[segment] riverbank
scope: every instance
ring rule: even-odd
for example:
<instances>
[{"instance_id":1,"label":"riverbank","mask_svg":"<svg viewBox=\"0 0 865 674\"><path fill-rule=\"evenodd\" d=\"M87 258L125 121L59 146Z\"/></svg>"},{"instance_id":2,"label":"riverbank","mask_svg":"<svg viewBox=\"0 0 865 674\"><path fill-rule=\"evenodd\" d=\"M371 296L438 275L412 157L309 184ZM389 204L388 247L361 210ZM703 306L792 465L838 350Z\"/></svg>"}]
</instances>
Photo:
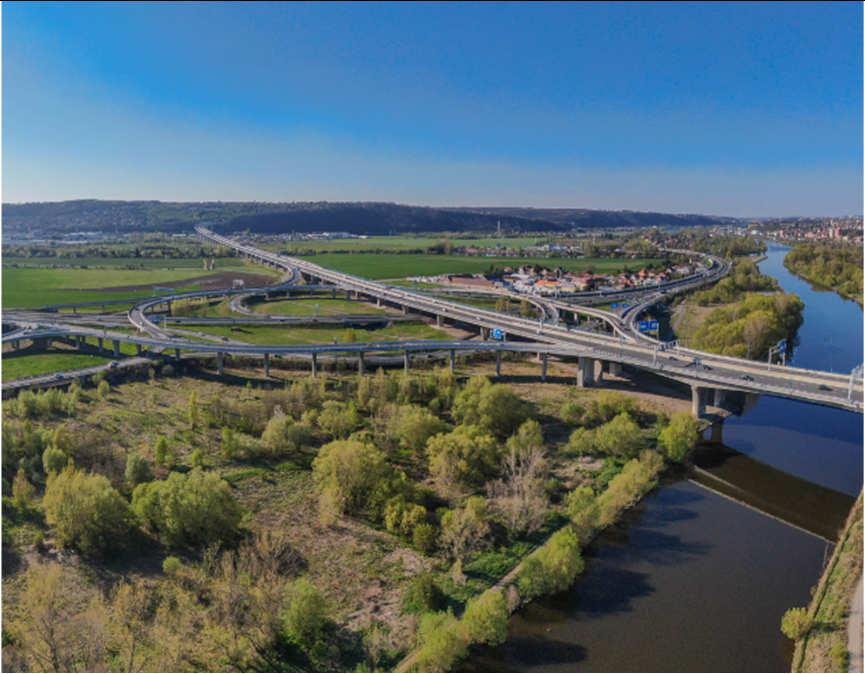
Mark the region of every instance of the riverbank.
<instances>
[{"instance_id":1,"label":"riverbank","mask_svg":"<svg viewBox=\"0 0 865 674\"><path fill-rule=\"evenodd\" d=\"M792 672L830 672L847 671L850 654L848 650L848 618L854 593L861 585L863 558L863 499L861 493L853 507L831 558L819 581L807 610L809 628L796 644L792 664Z\"/></svg>"},{"instance_id":2,"label":"riverbank","mask_svg":"<svg viewBox=\"0 0 865 674\"><path fill-rule=\"evenodd\" d=\"M836 245L821 243L801 243L794 246L785 256L784 265L788 270L820 289L832 290L844 298L854 301L863 306L863 260L861 247L852 245Z\"/></svg>"}]
</instances>

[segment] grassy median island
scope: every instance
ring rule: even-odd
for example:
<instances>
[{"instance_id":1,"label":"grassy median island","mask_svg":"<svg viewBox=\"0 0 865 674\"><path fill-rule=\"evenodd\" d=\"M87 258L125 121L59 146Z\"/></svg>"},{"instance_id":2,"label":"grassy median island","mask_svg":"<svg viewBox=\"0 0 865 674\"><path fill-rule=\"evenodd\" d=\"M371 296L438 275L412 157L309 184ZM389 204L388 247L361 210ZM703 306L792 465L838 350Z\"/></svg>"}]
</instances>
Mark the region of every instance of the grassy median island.
<instances>
[{"instance_id":1,"label":"grassy median island","mask_svg":"<svg viewBox=\"0 0 865 674\"><path fill-rule=\"evenodd\" d=\"M835 549L813 593L810 605L806 608L795 608L788 611L782 620L782 630L787 636L796 640L792 666L793 672L831 672L848 671L848 615L853 594L862 575L863 561L863 502L861 493L852 509Z\"/></svg>"},{"instance_id":2,"label":"grassy median island","mask_svg":"<svg viewBox=\"0 0 865 674\"><path fill-rule=\"evenodd\" d=\"M15 670L68 669L203 670L388 670L410 653L412 669L453 668L471 643L495 643L504 638L509 612L518 603L567 587L582 570L581 544L649 490L666 460L682 458L697 434L688 414L668 415L634 396L602 390L576 390L568 383L493 384L483 376L457 379L448 369L291 379L264 387L255 374L231 368L228 379L176 377L168 364L147 381L23 395L4 402L3 446L4 666Z\"/></svg>"},{"instance_id":3,"label":"grassy median island","mask_svg":"<svg viewBox=\"0 0 865 674\"><path fill-rule=\"evenodd\" d=\"M371 328L346 328L330 325L299 327L278 325L256 326L221 326L207 325L186 326L186 329L251 344L276 345L345 343L429 339L447 340L453 338L443 330L419 321L417 322L399 322L385 327Z\"/></svg>"}]
</instances>

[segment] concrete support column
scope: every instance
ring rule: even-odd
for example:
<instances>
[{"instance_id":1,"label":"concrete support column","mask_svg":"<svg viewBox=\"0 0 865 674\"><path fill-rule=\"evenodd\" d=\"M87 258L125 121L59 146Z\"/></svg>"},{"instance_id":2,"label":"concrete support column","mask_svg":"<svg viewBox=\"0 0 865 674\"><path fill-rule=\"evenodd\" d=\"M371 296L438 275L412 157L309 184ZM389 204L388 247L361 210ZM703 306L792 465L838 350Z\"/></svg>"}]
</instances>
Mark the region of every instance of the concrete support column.
<instances>
[{"instance_id":1,"label":"concrete support column","mask_svg":"<svg viewBox=\"0 0 865 674\"><path fill-rule=\"evenodd\" d=\"M137 356L141 356L142 352L142 345L140 344L136 344L136 354Z\"/></svg>"},{"instance_id":2,"label":"concrete support column","mask_svg":"<svg viewBox=\"0 0 865 674\"><path fill-rule=\"evenodd\" d=\"M359 351L358 356L358 374L363 375L365 370L364 353Z\"/></svg>"},{"instance_id":3,"label":"concrete support column","mask_svg":"<svg viewBox=\"0 0 865 674\"><path fill-rule=\"evenodd\" d=\"M698 419L704 415L705 409L705 405L703 393L703 388L692 384L692 415Z\"/></svg>"},{"instance_id":4,"label":"concrete support column","mask_svg":"<svg viewBox=\"0 0 865 674\"><path fill-rule=\"evenodd\" d=\"M594 382L595 360L591 358L581 356L578 360L578 376L577 378L578 386L583 387L590 387Z\"/></svg>"},{"instance_id":5,"label":"concrete support column","mask_svg":"<svg viewBox=\"0 0 865 674\"><path fill-rule=\"evenodd\" d=\"M179 348L176 348L175 351L175 358L176 360L180 360L181 354L181 352Z\"/></svg>"},{"instance_id":6,"label":"concrete support column","mask_svg":"<svg viewBox=\"0 0 865 674\"><path fill-rule=\"evenodd\" d=\"M541 378L544 383L547 379L548 359L548 353L542 354L541 367Z\"/></svg>"},{"instance_id":7,"label":"concrete support column","mask_svg":"<svg viewBox=\"0 0 865 674\"><path fill-rule=\"evenodd\" d=\"M76 337L76 345L79 350L80 350L84 347L85 341L84 337L80 335Z\"/></svg>"},{"instance_id":8,"label":"concrete support column","mask_svg":"<svg viewBox=\"0 0 865 674\"><path fill-rule=\"evenodd\" d=\"M726 397L726 392L724 389L714 388L713 403L714 407L718 408L722 407L725 401Z\"/></svg>"},{"instance_id":9,"label":"concrete support column","mask_svg":"<svg viewBox=\"0 0 865 674\"><path fill-rule=\"evenodd\" d=\"M594 381L597 382L601 381L603 378L603 372L604 370L603 365L603 361L599 360L594 360Z\"/></svg>"},{"instance_id":10,"label":"concrete support column","mask_svg":"<svg viewBox=\"0 0 865 674\"><path fill-rule=\"evenodd\" d=\"M166 302L167 308L167 313L170 317L172 314L172 304L170 300Z\"/></svg>"},{"instance_id":11,"label":"concrete support column","mask_svg":"<svg viewBox=\"0 0 865 674\"><path fill-rule=\"evenodd\" d=\"M350 301L351 297L350 291L346 290L345 293L345 299Z\"/></svg>"},{"instance_id":12,"label":"concrete support column","mask_svg":"<svg viewBox=\"0 0 865 674\"><path fill-rule=\"evenodd\" d=\"M378 297L376 299L376 305L377 307L381 307L382 305L381 299L382 298Z\"/></svg>"},{"instance_id":13,"label":"concrete support column","mask_svg":"<svg viewBox=\"0 0 865 674\"><path fill-rule=\"evenodd\" d=\"M18 350L20 347L20 341L18 340L13 340L12 344L13 350ZM80 341L79 343L79 349L80 347Z\"/></svg>"},{"instance_id":14,"label":"concrete support column","mask_svg":"<svg viewBox=\"0 0 865 674\"><path fill-rule=\"evenodd\" d=\"M411 356L409 352L405 350L403 359L404 361L404 370L407 374L409 372L411 363Z\"/></svg>"},{"instance_id":15,"label":"concrete support column","mask_svg":"<svg viewBox=\"0 0 865 674\"><path fill-rule=\"evenodd\" d=\"M270 377L270 353L263 353L263 362L264 374L266 378Z\"/></svg>"},{"instance_id":16,"label":"concrete support column","mask_svg":"<svg viewBox=\"0 0 865 674\"><path fill-rule=\"evenodd\" d=\"M723 420L718 420L711 425L710 430L710 442L718 444L723 444Z\"/></svg>"},{"instance_id":17,"label":"concrete support column","mask_svg":"<svg viewBox=\"0 0 865 674\"><path fill-rule=\"evenodd\" d=\"M119 340L115 339L113 341L113 356L117 359L120 355L120 344Z\"/></svg>"},{"instance_id":18,"label":"concrete support column","mask_svg":"<svg viewBox=\"0 0 865 674\"><path fill-rule=\"evenodd\" d=\"M408 310L406 306L404 305L403 304L401 308L402 310L402 314L403 316L407 315Z\"/></svg>"},{"instance_id":19,"label":"concrete support column","mask_svg":"<svg viewBox=\"0 0 865 674\"><path fill-rule=\"evenodd\" d=\"M621 376L622 368L621 363L610 361L609 364L608 370L611 375L617 376Z\"/></svg>"},{"instance_id":20,"label":"concrete support column","mask_svg":"<svg viewBox=\"0 0 865 674\"><path fill-rule=\"evenodd\" d=\"M451 349L449 353L449 364L451 372L454 372L455 368L455 350Z\"/></svg>"},{"instance_id":21,"label":"concrete support column","mask_svg":"<svg viewBox=\"0 0 865 674\"><path fill-rule=\"evenodd\" d=\"M486 341L488 338L488 332L487 328L483 327L480 327L480 334L483 341Z\"/></svg>"},{"instance_id":22,"label":"concrete support column","mask_svg":"<svg viewBox=\"0 0 865 674\"><path fill-rule=\"evenodd\" d=\"M317 353L313 352L311 355L311 375L314 379L317 375Z\"/></svg>"},{"instance_id":23,"label":"concrete support column","mask_svg":"<svg viewBox=\"0 0 865 674\"><path fill-rule=\"evenodd\" d=\"M501 376L501 351L497 350L495 353L495 371L497 377Z\"/></svg>"},{"instance_id":24,"label":"concrete support column","mask_svg":"<svg viewBox=\"0 0 865 674\"><path fill-rule=\"evenodd\" d=\"M335 287L334 287L331 292L331 299L335 299L336 291Z\"/></svg>"},{"instance_id":25,"label":"concrete support column","mask_svg":"<svg viewBox=\"0 0 865 674\"><path fill-rule=\"evenodd\" d=\"M217 352L217 367L218 375L220 376L224 375L224 352Z\"/></svg>"},{"instance_id":26,"label":"concrete support column","mask_svg":"<svg viewBox=\"0 0 865 674\"><path fill-rule=\"evenodd\" d=\"M97 339L98 347L98 351L101 353L104 349L104 344L103 339L104 338L100 337Z\"/></svg>"},{"instance_id":27,"label":"concrete support column","mask_svg":"<svg viewBox=\"0 0 865 674\"><path fill-rule=\"evenodd\" d=\"M442 325L442 316L440 315L436 315L436 325L437 327L441 327Z\"/></svg>"}]
</instances>

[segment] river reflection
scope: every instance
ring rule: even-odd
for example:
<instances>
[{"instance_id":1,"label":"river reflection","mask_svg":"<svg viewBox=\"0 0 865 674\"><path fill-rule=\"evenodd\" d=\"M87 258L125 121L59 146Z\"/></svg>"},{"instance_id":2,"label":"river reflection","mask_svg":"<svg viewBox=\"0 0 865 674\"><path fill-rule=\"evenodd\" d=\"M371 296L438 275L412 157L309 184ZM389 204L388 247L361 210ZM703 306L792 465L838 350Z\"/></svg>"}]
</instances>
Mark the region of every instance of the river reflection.
<instances>
[{"instance_id":1,"label":"river reflection","mask_svg":"<svg viewBox=\"0 0 865 674\"><path fill-rule=\"evenodd\" d=\"M529 605L512 617L507 643L495 649L477 649L463 666L468 671L789 671L790 643L779 632L780 617L789 606L807 604L830 547L819 538L739 504L690 481L680 480L664 484L587 549L587 570L571 590ZM795 402L763 397L744 417L727 420L724 430L724 444L766 464L821 485L855 496L862 487L862 415ZM854 303L812 288L783 268L784 247L772 244L762 270L778 279L785 290L798 293L807 304L793 363L800 366L848 371L862 360L862 310Z\"/></svg>"}]
</instances>

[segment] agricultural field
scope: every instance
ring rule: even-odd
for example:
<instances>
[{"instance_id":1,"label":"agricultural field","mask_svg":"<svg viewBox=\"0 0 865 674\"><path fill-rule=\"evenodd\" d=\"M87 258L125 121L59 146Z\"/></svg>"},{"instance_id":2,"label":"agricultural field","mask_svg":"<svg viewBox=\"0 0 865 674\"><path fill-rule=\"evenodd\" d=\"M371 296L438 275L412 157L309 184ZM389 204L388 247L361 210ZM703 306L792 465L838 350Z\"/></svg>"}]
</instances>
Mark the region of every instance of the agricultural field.
<instances>
[{"instance_id":1,"label":"agricultural field","mask_svg":"<svg viewBox=\"0 0 865 674\"><path fill-rule=\"evenodd\" d=\"M617 272L625 269L638 270L648 265L661 262L659 258L618 259L614 258L537 258L481 257L425 254L324 253L308 257L310 261L327 268L372 279L398 279L414 276L430 276L448 273L481 273L506 266L537 265L548 267L560 266L569 271L592 271L596 273L606 273Z\"/></svg>"},{"instance_id":2,"label":"agricultural field","mask_svg":"<svg viewBox=\"0 0 865 674\"><path fill-rule=\"evenodd\" d=\"M66 267L58 268L34 267L9 267L4 264L2 271L3 288L2 303L4 308L30 308L53 304L96 301L106 299L142 298L154 295L153 286L171 287L178 291L192 291L215 285L230 285L233 277L245 278L248 286L274 282L278 276L266 268L235 260L233 266L209 271L202 269L200 260L197 267L155 267L143 269L129 269L121 267L87 268Z\"/></svg>"}]
</instances>

